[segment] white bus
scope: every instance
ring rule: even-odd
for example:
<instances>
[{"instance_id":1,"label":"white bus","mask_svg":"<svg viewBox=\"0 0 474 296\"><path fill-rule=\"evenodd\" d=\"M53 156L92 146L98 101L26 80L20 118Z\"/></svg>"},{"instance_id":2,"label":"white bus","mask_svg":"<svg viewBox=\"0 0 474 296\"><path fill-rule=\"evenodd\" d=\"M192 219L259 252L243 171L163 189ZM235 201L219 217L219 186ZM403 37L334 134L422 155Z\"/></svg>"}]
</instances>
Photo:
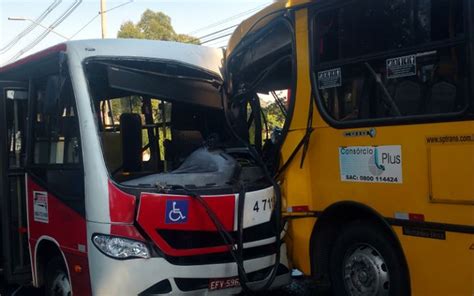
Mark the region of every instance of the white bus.
<instances>
[{"instance_id":1,"label":"white bus","mask_svg":"<svg viewBox=\"0 0 474 296\"><path fill-rule=\"evenodd\" d=\"M219 49L169 42L134 40L84 40L60 44L0 69L0 208L2 244L1 269L8 282L25 283L32 281L35 287L45 287L48 295L82 295L233 294L243 290L275 287L287 284L290 279L285 245L280 239L282 231L279 215L279 190L259 158L235 136L227 125L221 93L223 53Z\"/></svg>"}]
</instances>

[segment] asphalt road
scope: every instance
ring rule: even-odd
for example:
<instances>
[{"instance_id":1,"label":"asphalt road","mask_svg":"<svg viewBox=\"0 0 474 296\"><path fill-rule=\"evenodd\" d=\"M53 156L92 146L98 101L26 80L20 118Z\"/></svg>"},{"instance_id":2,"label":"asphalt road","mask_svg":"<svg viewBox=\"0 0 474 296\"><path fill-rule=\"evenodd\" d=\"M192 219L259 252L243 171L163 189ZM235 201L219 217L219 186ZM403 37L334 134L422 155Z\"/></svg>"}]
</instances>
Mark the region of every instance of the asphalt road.
<instances>
[{"instance_id":1,"label":"asphalt road","mask_svg":"<svg viewBox=\"0 0 474 296\"><path fill-rule=\"evenodd\" d=\"M261 292L257 293L256 296L281 296L285 295L294 296L314 296L315 294L313 286L311 279L306 278L302 277L293 278L293 279L291 284L283 288L277 290Z\"/></svg>"},{"instance_id":2,"label":"asphalt road","mask_svg":"<svg viewBox=\"0 0 474 296\"><path fill-rule=\"evenodd\" d=\"M281 296L285 295L292 296L308 296L315 295L313 290L311 280L307 278L301 277L292 278L294 279L291 284L286 287L276 290L261 292L255 294L255 296ZM43 294L38 290L31 287L23 287L19 289L13 286L9 287L4 287L4 285L0 283L0 296L9 296L13 294L16 296L39 296Z\"/></svg>"}]
</instances>

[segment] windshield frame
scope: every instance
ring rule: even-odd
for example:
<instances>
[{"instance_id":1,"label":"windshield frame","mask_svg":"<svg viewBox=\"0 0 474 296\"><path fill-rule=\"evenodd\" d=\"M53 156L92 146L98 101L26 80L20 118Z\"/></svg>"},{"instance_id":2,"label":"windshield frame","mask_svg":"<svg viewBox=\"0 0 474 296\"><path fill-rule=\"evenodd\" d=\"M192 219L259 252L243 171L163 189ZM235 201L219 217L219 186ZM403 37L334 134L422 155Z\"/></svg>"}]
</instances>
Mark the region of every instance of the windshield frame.
<instances>
[{"instance_id":1,"label":"windshield frame","mask_svg":"<svg viewBox=\"0 0 474 296\"><path fill-rule=\"evenodd\" d=\"M165 64L175 65L188 68L198 73L202 73L204 78L199 77L179 76L170 75L168 78L184 79L189 79L194 80L212 85L218 93L222 104L223 100L221 93L221 87L223 83L223 79L216 73L204 68L175 60L162 59L143 57L111 56L93 56L82 60L81 65L84 78L86 82L88 98L90 103L91 109L94 119L95 132L99 140L101 157L104 161L105 169L108 179L116 185L131 192L140 192L144 189L150 192L160 192L160 189L153 186L144 185L136 186L131 186L122 184L116 178L110 170L105 160L105 155L104 144L101 135L101 123L99 122L101 118L101 109L98 110L96 104L96 98L94 94L93 87L90 82L90 76L88 73L87 64L92 62L111 61L121 61L125 60L132 61L136 61L145 63L152 62L157 62ZM215 193L224 192L229 188L199 188L199 192L207 193L211 192ZM223 118L225 118L223 105L219 108L212 108L212 109L223 113ZM211 108L211 107L189 103L190 106L196 106L199 108ZM172 100L164 100L171 103L176 102L183 105L188 103ZM158 171L148 172L151 174L161 173ZM140 94L144 97L150 95L144 94ZM180 190L175 190L176 192L180 192Z\"/></svg>"},{"instance_id":2,"label":"windshield frame","mask_svg":"<svg viewBox=\"0 0 474 296\"><path fill-rule=\"evenodd\" d=\"M226 96L224 101L226 112L226 116L229 123L233 119L228 115L232 102L247 95L258 96L258 92L256 88L256 81L251 82L253 87L246 90L246 92L238 93L235 86L230 87L229 85L231 82L229 77L232 77L228 67L229 61L252 46L253 42L266 33L276 24L285 26L289 33L290 37L291 55L286 55L281 58L288 59L291 64L291 77L290 86L291 92L288 98L289 103L286 112L285 121L281 131L281 136L278 140L275 150L280 151L290 131L290 128L293 123L293 119L298 91L298 71L297 42L296 37L294 9L282 9L262 16L255 22L243 37L238 41L230 54L226 55L225 68L225 76ZM274 63L263 70L267 71L270 70L276 64ZM241 139L249 145L251 145L247 139ZM262 131L265 131L266 127L262 126Z\"/></svg>"}]
</instances>

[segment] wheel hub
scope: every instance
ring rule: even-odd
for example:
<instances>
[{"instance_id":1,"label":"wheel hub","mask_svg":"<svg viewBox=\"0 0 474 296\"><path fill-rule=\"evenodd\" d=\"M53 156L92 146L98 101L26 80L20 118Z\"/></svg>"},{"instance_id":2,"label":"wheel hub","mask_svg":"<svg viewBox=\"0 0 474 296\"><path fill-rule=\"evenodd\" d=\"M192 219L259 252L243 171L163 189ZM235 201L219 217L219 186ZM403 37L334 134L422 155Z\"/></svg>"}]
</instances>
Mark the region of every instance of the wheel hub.
<instances>
[{"instance_id":1,"label":"wheel hub","mask_svg":"<svg viewBox=\"0 0 474 296\"><path fill-rule=\"evenodd\" d=\"M63 273L58 273L52 284L52 289L53 295L58 296L69 296L72 294L71 287L69 280L67 275Z\"/></svg>"},{"instance_id":2,"label":"wheel hub","mask_svg":"<svg viewBox=\"0 0 474 296\"><path fill-rule=\"evenodd\" d=\"M368 275L366 271L362 270L362 272L361 270L358 276L359 281L364 282L362 283L366 283L368 280Z\"/></svg>"},{"instance_id":3,"label":"wheel hub","mask_svg":"<svg viewBox=\"0 0 474 296\"><path fill-rule=\"evenodd\" d=\"M343 275L345 287L349 295L358 296L381 296L389 294L389 276L386 264L379 252L373 247L366 245L359 245L347 254L344 261Z\"/></svg>"}]
</instances>

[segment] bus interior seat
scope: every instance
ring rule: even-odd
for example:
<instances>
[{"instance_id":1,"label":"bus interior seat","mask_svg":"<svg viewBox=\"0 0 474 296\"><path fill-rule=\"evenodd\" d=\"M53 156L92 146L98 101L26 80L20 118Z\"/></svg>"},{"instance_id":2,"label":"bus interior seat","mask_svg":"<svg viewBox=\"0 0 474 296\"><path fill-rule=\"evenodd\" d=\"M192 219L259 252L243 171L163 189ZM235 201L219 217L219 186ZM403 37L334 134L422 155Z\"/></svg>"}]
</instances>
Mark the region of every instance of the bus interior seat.
<instances>
[{"instance_id":1,"label":"bus interior seat","mask_svg":"<svg viewBox=\"0 0 474 296\"><path fill-rule=\"evenodd\" d=\"M431 87L430 92L430 97L427 103L427 109L428 113L445 113L454 111L455 102L457 90L456 86L444 81L436 83Z\"/></svg>"},{"instance_id":2,"label":"bus interior seat","mask_svg":"<svg viewBox=\"0 0 474 296\"><path fill-rule=\"evenodd\" d=\"M342 120L348 120L361 119L361 110L363 96L364 86L364 78L357 78L353 80L352 85L350 92L345 94L344 99L343 112L344 110L344 116Z\"/></svg>"},{"instance_id":3,"label":"bus interior seat","mask_svg":"<svg viewBox=\"0 0 474 296\"><path fill-rule=\"evenodd\" d=\"M404 80L397 84L395 90L395 94L392 100L394 100L402 115L415 115L420 114L421 110L423 106L423 94L422 87L421 83L415 81L409 80Z\"/></svg>"},{"instance_id":4,"label":"bus interior seat","mask_svg":"<svg viewBox=\"0 0 474 296\"><path fill-rule=\"evenodd\" d=\"M371 113L370 94L372 86L373 85L372 80L369 79L368 80L366 76L365 78L356 79L356 81L361 81L359 82L354 84L354 87L358 89L354 91L359 93L357 97L355 98L359 101L356 102L358 110L358 119L368 119L371 117ZM360 92L356 91L360 89Z\"/></svg>"},{"instance_id":5,"label":"bus interior seat","mask_svg":"<svg viewBox=\"0 0 474 296\"><path fill-rule=\"evenodd\" d=\"M38 101L38 107L39 111L36 119L34 132L35 136L34 153L34 163L38 164L42 163L43 164L49 162L49 153L48 155L49 147L49 142L45 135L47 135L47 131L46 118L44 115L45 111L40 109L43 108L43 104L44 100L45 92L40 89L37 93Z\"/></svg>"},{"instance_id":6,"label":"bus interior seat","mask_svg":"<svg viewBox=\"0 0 474 296\"><path fill-rule=\"evenodd\" d=\"M454 81L456 71L454 63L448 58L441 58L441 60L437 66L434 73L426 104L427 113L444 113L454 111L457 95L457 88Z\"/></svg>"},{"instance_id":7,"label":"bus interior seat","mask_svg":"<svg viewBox=\"0 0 474 296\"><path fill-rule=\"evenodd\" d=\"M121 168L123 162L122 155L122 137L121 133L117 132L112 132L107 131L101 132L103 155L104 153L104 160L108 169L109 173L113 173Z\"/></svg>"},{"instance_id":8,"label":"bus interior seat","mask_svg":"<svg viewBox=\"0 0 474 296\"><path fill-rule=\"evenodd\" d=\"M171 129L171 134L172 140L165 140L165 150L166 160L171 163L171 167L173 168L181 164L182 161L195 150L203 145L204 140L200 131L196 130L185 130Z\"/></svg>"},{"instance_id":9,"label":"bus interior seat","mask_svg":"<svg viewBox=\"0 0 474 296\"><path fill-rule=\"evenodd\" d=\"M139 114L133 113L123 113L120 117L120 125L122 140L122 160L123 158L122 168L124 172L137 172L141 171L142 167L142 131L141 118Z\"/></svg>"},{"instance_id":10,"label":"bus interior seat","mask_svg":"<svg viewBox=\"0 0 474 296\"><path fill-rule=\"evenodd\" d=\"M63 128L62 134L64 135L65 143L64 159L64 163L79 163L78 155L75 155L79 151L74 151L75 147L78 143L77 134L78 136L78 126L76 125L76 121L75 117L69 116L65 116L67 117L62 117L62 130Z\"/></svg>"},{"instance_id":11,"label":"bus interior seat","mask_svg":"<svg viewBox=\"0 0 474 296\"><path fill-rule=\"evenodd\" d=\"M49 141L45 140L40 140L38 137L34 145L34 163L39 164L44 164L49 162L49 157L50 157L48 152L49 150Z\"/></svg>"},{"instance_id":12,"label":"bus interior seat","mask_svg":"<svg viewBox=\"0 0 474 296\"><path fill-rule=\"evenodd\" d=\"M423 85L415 79L400 78L400 80L394 80L387 84L387 91L391 94L393 101L398 108L402 116L417 115L421 113L424 106L423 93ZM378 100L376 106L376 110L377 118L391 117L395 116L394 111L390 109L390 105L386 101L386 96L379 86L377 86L377 94Z\"/></svg>"},{"instance_id":13,"label":"bus interior seat","mask_svg":"<svg viewBox=\"0 0 474 296\"><path fill-rule=\"evenodd\" d=\"M323 99L329 114L334 118L339 120L341 116L340 111L339 104L340 106L340 97L338 91L338 89L334 88L336 89L324 89L322 93ZM333 95L330 94L332 93Z\"/></svg>"}]
</instances>

